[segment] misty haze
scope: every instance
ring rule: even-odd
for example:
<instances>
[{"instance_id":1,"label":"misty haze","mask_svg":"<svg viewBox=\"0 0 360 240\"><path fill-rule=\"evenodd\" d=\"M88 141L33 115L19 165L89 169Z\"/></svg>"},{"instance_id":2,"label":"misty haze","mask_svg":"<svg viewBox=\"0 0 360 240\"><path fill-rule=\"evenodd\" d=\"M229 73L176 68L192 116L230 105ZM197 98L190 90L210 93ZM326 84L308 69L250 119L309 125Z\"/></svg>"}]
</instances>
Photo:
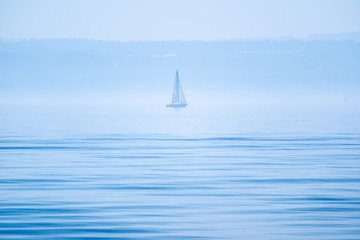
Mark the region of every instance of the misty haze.
<instances>
[{"instance_id":1,"label":"misty haze","mask_svg":"<svg viewBox=\"0 0 360 240\"><path fill-rule=\"evenodd\" d=\"M360 239L360 212L360 28L359 1L351 0L252 1L240 0L213 1L114 0L92 1L0 0L0 239L151 239L155 240L184 239L236 240L241 239Z\"/></svg>"},{"instance_id":2,"label":"misty haze","mask_svg":"<svg viewBox=\"0 0 360 240\"><path fill-rule=\"evenodd\" d=\"M128 104L138 103L155 104L163 104L168 100L175 71L179 68L185 90L194 104L217 103L236 104L269 103L334 104L359 103L360 85L359 81L360 71L357 66L360 59L360 42L351 40L299 40L215 41L205 42L201 41L181 42L132 42L128 43L103 41L63 39L65 40L34 40L4 41L0 42L1 60L1 86L2 102L11 103L35 101L36 103L43 102L73 103L74 102Z\"/></svg>"}]
</instances>

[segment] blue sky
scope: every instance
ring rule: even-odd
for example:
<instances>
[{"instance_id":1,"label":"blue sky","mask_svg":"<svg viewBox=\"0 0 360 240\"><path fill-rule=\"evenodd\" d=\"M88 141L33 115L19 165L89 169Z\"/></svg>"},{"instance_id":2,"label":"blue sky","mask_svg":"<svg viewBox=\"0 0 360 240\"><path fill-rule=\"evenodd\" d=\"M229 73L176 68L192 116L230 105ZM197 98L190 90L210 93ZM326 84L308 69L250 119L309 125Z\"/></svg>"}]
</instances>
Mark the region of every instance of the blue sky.
<instances>
[{"instance_id":1,"label":"blue sky","mask_svg":"<svg viewBox=\"0 0 360 240\"><path fill-rule=\"evenodd\" d=\"M163 0L103 0L99 1L83 0L63 0L59 1L39 0L0 0L0 38L7 39L46 38L80 38L129 41L156 40L202 40L252 38L270 38L286 36L302 38L312 34L351 32L360 30L360 0L253 0L249 1L233 0L175 0L171 1Z\"/></svg>"}]
</instances>

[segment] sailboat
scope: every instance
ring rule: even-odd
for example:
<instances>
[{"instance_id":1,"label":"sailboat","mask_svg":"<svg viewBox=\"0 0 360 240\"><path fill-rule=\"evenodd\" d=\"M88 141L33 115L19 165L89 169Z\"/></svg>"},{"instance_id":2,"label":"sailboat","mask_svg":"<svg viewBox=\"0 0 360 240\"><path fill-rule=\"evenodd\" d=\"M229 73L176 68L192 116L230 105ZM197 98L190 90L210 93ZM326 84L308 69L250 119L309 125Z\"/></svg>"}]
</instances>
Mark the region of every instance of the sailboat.
<instances>
[{"instance_id":1,"label":"sailboat","mask_svg":"<svg viewBox=\"0 0 360 240\"><path fill-rule=\"evenodd\" d=\"M178 73L178 71L176 71L174 86L173 92L172 101L171 103L166 105L166 107L172 107L177 108L182 107L186 107L187 105L183 92L179 78Z\"/></svg>"}]
</instances>

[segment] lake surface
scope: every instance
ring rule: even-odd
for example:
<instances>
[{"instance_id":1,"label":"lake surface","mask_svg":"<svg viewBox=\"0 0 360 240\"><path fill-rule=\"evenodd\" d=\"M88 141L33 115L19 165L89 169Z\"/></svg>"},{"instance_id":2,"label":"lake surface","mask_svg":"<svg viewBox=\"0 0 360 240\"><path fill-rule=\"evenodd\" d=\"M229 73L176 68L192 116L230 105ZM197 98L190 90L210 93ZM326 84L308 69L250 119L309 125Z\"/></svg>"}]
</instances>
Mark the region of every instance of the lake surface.
<instances>
[{"instance_id":1,"label":"lake surface","mask_svg":"<svg viewBox=\"0 0 360 240\"><path fill-rule=\"evenodd\" d=\"M0 106L0 239L220 239L360 239L360 110L348 106L326 107L216 107L190 106L184 109L167 109L163 106L151 107L58 107Z\"/></svg>"}]
</instances>

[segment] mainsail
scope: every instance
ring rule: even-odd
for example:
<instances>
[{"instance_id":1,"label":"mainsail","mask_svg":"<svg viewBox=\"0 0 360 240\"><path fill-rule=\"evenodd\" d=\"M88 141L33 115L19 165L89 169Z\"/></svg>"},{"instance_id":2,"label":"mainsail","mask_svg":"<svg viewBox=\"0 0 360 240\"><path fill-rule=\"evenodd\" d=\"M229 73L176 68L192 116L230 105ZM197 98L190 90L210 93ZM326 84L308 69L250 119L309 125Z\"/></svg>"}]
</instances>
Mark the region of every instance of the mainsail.
<instances>
[{"instance_id":1,"label":"mainsail","mask_svg":"<svg viewBox=\"0 0 360 240\"><path fill-rule=\"evenodd\" d=\"M168 104L165 106L170 107L186 107L187 105L183 92L179 78L178 74L178 70L176 73L174 85L172 100L171 104Z\"/></svg>"}]
</instances>

